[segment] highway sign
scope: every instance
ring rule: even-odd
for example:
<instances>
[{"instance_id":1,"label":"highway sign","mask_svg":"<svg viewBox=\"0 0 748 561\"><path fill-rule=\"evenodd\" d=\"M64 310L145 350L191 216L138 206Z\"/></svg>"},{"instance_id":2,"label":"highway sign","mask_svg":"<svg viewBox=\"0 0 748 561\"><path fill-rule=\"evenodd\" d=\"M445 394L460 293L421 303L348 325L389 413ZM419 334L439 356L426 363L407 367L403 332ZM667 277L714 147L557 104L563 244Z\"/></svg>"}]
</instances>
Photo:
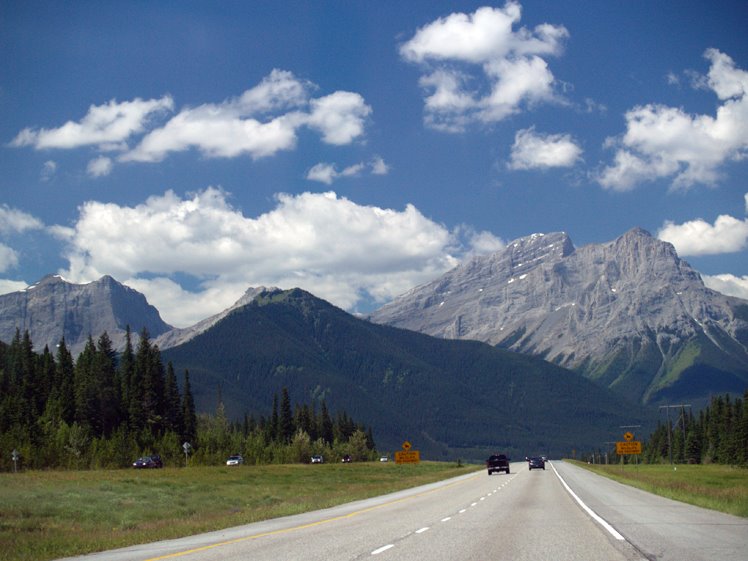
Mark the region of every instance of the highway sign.
<instances>
[{"instance_id":1,"label":"highway sign","mask_svg":"<svg viewBox=\"0 0 748 561\"><path fill-rule=\"evenodd\" d=\"M410 442L409 441L405 441L402 445L402 449L407 452L408 451L410 450L412 446Z\"/></svg>"},{"instance_id":2,"label":"highway sign","mask_svg":"<svg viewBox=\"0 0 748 561\"><path fill-rule=\"evenodd\" d=\"M642 447L640 441L629 441L625 442L616 442L616 454L621 455L638 455L642 453Z\"/></svg>"},{"instance_id":3,"label":"highway sign","mask_svg":"<svg viewBox=\"0 0 748 561\"><path fill-rule=\"evenodd\" d=\"M411 450L412 451L401 451L395 452L395 461L397 464L410 463L420 463L420 452Z\"/></svg>"},{"instance_id":4,"label":"highway sign","mask_svg":"<svg viewBox=\"0 0 748 561\"><path fill-rule=\"evenodd\" d=\"M630 442L634 440L634 435L632 432L628 431L629 432L624 433L623 437L625 441Z\"/></svg>"}]
</instances>

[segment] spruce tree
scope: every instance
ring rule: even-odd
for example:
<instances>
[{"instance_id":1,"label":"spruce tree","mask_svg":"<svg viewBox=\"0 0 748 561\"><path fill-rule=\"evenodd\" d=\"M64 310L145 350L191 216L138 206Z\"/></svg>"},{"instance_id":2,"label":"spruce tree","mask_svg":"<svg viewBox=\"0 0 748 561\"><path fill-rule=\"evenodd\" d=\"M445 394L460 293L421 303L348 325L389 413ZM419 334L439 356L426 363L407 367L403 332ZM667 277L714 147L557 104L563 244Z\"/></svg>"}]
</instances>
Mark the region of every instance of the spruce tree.
<instances>
[{"instance_id":1,"label":"spruce tree","mask_svg":"<svg viewBox=\"0 0 748 561\"><path fill-rule=\"evenodd\" d=\"M334 441L334 435L333 422L329 414L325 401L323 401L321 406L320 421L320 428L319 430L321 438L330 445L332 445Z\"/></svg>"},{"instance_id":2,"label":"spruce tree","mask_svg":"<svg viewBox=\"0 0 748 561\"><path fill-rule=\"evenodd\" d=\"M295 427L294 422L288 389L284 387L282 391L280 414L280 441L285 444L290 443L295 431Z\"/></svg>"},{"instance_id":3,"label":"spruce tree","mask_svg":"<svg viewBox=\"0 0 748 561\"><path fill-rule=\"evenodd\" d=\"M197 418L194 400L192 395L189 377L189 371L185 369L184 380L184 385L182 395L182 404L183 428L182 438L194 446L196 442L197 432Z\"/></svg>"},{"instance_id":4,"label":"spruce tree","mask_svg":"<svg viewBox=\"0 0 748 561\"><path fill-rule=\"evenodd\" d=\"M280 426L278 406L278 395L274 393L272 410L270 422L270 428L271 440L276 442L280 440Z\"/></svg>"},{"instance_id":5,"label":"spruce tree","mask_svg":"<svg viewBox=\"0 0 748 561\"><path fill-rule=\"evenodd\" d=\"M167 365L164 394L164 403L165 407L164 414L165 428L178 434L183 433L183 417L179 390L173 365L170 361Z\"/></svg>"},{"instance_id":6,"label":"spruce tree","mask_svg":"<svg viewBox=\"0 0 748 561\"><path fill-rule=\"evenodd\" d=\"M61 412L61 420L70 425L75 421L75 401L74 378L75 366L72 355L68 349L64 337L63 337L57 347L57 353L55 377L55 383L60 402Z\"/></svg>"},{"instance_id":7,"label":"spruce tree","mask_svg":"<svg viewBox=\"0 0 748 561\"><path fill-rule=\"evenodd\" d=\"M120 391L117 374L116 353L113 348L112 342L106 331L98 339L96 353L93 366L93 375L97 381L96 385L98 394L97 403L97 412L100 419L100 436L108 437L123 421L121 412Z\"/></svg>"},{"instance_id":8,"label":"spruce tree","mask_svg":"<svg viewBox=\"0 0 748 561\"><path fill-rule=\"evenodd\" d=\"M96 347L90 334L83 351L78 357L75 363L74 387L75 403L75 420L83 430L99 436L101 429L97 403L99 389L93 372L96 355Z\"/></svg>"},{"instance_id":9,"label":"spruce tree","mask_svg":"<svg viewBox=\"0 0 748 561\"><path fill-rule=\"evenodd\" d=\"M130 424L130 403L133 395L131 390L134 366L134 354L131 336L131 332L129 324L126 326L125 341L125 347L120 357L119 364L119 378L121 386L120 392L123 414L127 419L128 428Z\"/></svg>"},{"instance_id":10,"label":"spruce tree","mask_svg":"<svg viewBox=\"0 0 748 561\"><path fill-rule=\"evenodd\" d=\"M137 352L133 355L132 370L129 377L128 398L128 408L129 424L130 428L133 432L138 433L146 426L146 415L144 404L145 389L144 388L145 372L148 366L148 356L149 348L147 331L144 329L139 342Z\"/></svg>"}]
</instances>

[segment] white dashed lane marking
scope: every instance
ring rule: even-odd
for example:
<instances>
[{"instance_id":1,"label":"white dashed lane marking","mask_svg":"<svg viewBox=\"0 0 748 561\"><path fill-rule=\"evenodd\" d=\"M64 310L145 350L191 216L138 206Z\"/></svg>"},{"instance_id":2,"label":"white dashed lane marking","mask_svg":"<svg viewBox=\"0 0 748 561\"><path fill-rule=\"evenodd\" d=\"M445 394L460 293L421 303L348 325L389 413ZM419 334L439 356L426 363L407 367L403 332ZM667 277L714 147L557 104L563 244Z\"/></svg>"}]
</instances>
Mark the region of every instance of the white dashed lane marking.
<instances>
[{"instance_id":1,"label":"white dashed lane marking","mask_svg":"<svg viewBox=\"0 0 748 561\"><path fill-rule=\"evenodd\" d=\"M482 497L477 501L470 504L470 507L459 509L458 514L463 514L467 512L468 508L477 506L480 501L484 501L486 498L499 491L505 486L509 484L516 475L515 473L511 478L507 479L502 485L486 495ZM395 547L395 544L388 544L377 549L371 552L371 555L377 555ZM431 527L423 527L413 532L416 534L420 534L428 531ZM440 520L440 522L445 523L451 520L452 516L448 516Z\"/></svg>"}]
</instances>

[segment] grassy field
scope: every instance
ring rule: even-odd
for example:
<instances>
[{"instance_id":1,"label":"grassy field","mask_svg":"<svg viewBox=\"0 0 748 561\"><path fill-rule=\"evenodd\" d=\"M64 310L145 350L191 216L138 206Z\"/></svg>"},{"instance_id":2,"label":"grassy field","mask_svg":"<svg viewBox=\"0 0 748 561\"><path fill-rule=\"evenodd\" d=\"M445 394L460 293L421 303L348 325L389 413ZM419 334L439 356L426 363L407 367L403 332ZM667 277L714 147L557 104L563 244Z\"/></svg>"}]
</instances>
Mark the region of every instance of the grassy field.
<instances>
[{"instance_id":1,"label":"grassy field","mask_svg":"<svg viewBox=\"0 0 748 561\"><path fill-rule=\"evenodd\" d=\"M218 467L197 467L185 469L92 471L76 472L51 471L0 474L0 561L42 561L158 540L183 536L331 506L440 480L475 470L477 466L459 467L455 464L426 462L416 465L381 464L377 463L345 464Z\"/></svg>"},{"instance_id":2,"label":"grassy field","mask_svg":"<svg viewBox=\"0 0 748 561\"><path fill-rule=\"evenodd\" d=\"M592 465L576 462L576 464L626 484L666 497L687 503L748 518L748 469L721 465L670 465Z\"/></svg>"}]
</instances>

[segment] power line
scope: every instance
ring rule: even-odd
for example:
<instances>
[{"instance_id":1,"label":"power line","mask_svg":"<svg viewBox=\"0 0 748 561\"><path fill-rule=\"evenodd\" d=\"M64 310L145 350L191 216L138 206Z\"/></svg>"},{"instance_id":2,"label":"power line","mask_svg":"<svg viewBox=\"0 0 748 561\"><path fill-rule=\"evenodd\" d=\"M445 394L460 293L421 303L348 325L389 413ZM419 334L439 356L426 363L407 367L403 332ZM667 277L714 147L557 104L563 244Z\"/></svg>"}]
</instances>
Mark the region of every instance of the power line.
<instances>
[{"instance_id":1,"label":"power line","mask_svg":"<svg viewBox=\"0 0 748 561\"><path fill-rule=\"evenodd\" d=\"M659 410L666 409L668 425L668 442L669 456L670 464L673 465L672 442L671 429L672 429L671 425L670 416L669 412L671 408L681 408L681 412L682 416L685 407L691 407L691 404L678 404L676 405L664 405L659 407ZM683 419L682 425L684 441L685 446L685 419Z\"/></svg>"}]
</instances>

